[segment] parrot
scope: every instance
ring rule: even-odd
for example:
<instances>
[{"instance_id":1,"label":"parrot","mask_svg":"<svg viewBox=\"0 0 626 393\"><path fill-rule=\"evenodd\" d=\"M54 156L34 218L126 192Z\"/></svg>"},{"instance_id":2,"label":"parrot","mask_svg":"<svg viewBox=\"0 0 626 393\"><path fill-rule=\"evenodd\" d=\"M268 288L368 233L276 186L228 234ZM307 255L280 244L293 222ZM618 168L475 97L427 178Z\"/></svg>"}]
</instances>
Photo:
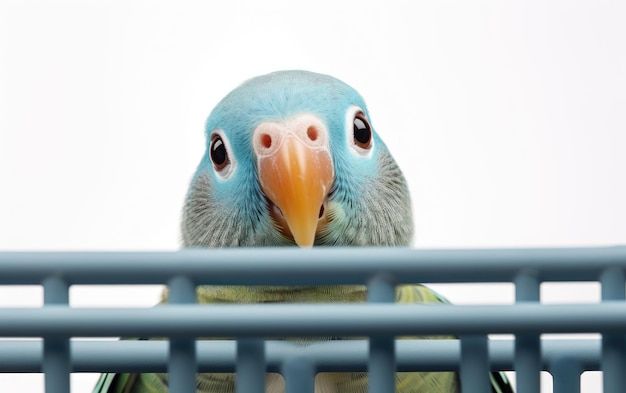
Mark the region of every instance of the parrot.
<instances>
[{"instance_id":1,"label":"parrot","mask_svg":"<svg viewBox=\"0 0 626 393\"><path fill-rule=\"evenodd\" d=\"M414 230L410 194L403 173L374 127L363 98L355 89L333 76L300 70L287 70L274 72L247 80L224 97L211 112L205 124L206 149L191 181L182 212L181 229L183 247L217 248L228 247L407 247L411 245ZM300 303L365 302L367 297L366 286L338 285L319 287L226 286L198 286L197 294L198 303L255 303L278 302ZM396 391L400 393L460 393L459 377L455 372L398 372L396 376ZM168 391L167 374L102 374L93 393L140 393ZM315 382L315 393L367 393L367 373L350 373L318 373ZM197 393L235 393L235 374L199 373L197 377ZM445 299L425 285L399 285L396 289L396 301L408 303L446 303ZM514 392L504 373L492 372L490 376L493 393ZM276 374L267 373L265 390L269 393L285 392L284 381Z\"/></svg>"}]
</instances>

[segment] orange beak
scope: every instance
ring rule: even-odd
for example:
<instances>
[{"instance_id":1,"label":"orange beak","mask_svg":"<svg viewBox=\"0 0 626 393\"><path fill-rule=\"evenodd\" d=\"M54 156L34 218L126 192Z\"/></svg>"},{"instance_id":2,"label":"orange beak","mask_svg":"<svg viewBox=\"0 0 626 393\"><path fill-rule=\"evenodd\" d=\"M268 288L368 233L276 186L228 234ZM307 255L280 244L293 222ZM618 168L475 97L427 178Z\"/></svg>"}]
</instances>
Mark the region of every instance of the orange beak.
<instances>
[{"instance_id":1,"label":"orange beak","mask_svg":"<svg viewBox=\"0 0 626 393\"><path fill-rule=\"evenodd\" d=\"M319 221L324 212L324 203L334 180L334 169L328 143L328 135L325 125L316 117L309 115L301 115L284 122L264 122L256 128L253 143L257 158L260 186L266 196L280 211L273 214L275 220L281 228L283 234L292 236L297 245L303 247L313 247Z\"/></svg>"}]
</instances>

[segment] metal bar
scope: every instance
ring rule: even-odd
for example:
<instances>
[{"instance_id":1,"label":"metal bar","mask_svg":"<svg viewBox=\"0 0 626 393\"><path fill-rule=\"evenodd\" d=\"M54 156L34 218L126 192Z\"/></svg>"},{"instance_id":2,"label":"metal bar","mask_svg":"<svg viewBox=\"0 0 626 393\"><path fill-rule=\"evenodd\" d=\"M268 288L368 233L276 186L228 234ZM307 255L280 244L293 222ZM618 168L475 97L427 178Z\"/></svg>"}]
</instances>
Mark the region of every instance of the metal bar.
<instances>
[{"instance_id":1,"label":"metal bar","mask_svg":"<svg viewBox=\"0 0 626 393\"><path fill-rule=\"evenodd\" d=\"M567 358L557 358L554 362L551 368L551 373L553 377L553 393L580 393L580 375L582 370L579 363L575 359Z\"/></svg>"},{"instance_id":2,"label":"metal bar","mask_svg":"<svg viewBox=\"0 0 626 393\"><path fill-rule=\"evenodd\" d=\"M525 269L516 275L515 280L514 278L516 302L523 302L538 303L540 300L540 283L537 272Z\"/></svg>"},{"instance_id":3,"label":"metal bar","mask_svg":"<svg viewBox=\"0 0 626 393\"><path fill-rule=\"evenodd\" d=\"M305 357L299 356L295 356L287 359L283 364L282 371L285 381L286 393L314 393L315 389L315 367L311 360Z\"/></svg>"},{"instance_id":4,"label":"metal bar","mask_svg":"<svg viewBox=\"0 0 626 393\"><path fill-rule=\"evenodd\" d=\"M535 333L518 334L515 339L515 358L516 386L518 393L535 393L540 391L541 351L539 334ZM516 294L516 307L524 305L533 305L536 307L546 307L539 305L540 295L540 284L536 272L532 271L524 270L517 275L514 281Z\"/></svg>"},{"instance_id":5,"label":"metal bar","mask_svg":"<svg viewBox=\"0 0 626 393\"><path fill-rule=\"evenodd\" d=\"M393 335L372 335L369 339L368 385L369 393L393 393L395 389L395 344ZM368 283L368 301L370 304L385 303L393 303L395 300L395 284L392 277L384 274L376 274Z\"/></svg>"},{"instance_id":6,"label":"metal bar","mask_svg":"<svg viewBox=\"0 0 626 393\"><path fill-rule=\"evenodd\" d=\"M168 343L164 341L107 341L81 340L70 343L73 372L134 372L138 373L153 372L167 372L168 358ZM367 371L369 341L365 340L342 340L316 343L304 346L284 341L266 341L266 372L280 372L282 365L286 360L300 356L310 360L319 372L362 372ZM396 355L397 371L458 371L460 359L460 344L458 340L396 340ZM601 339L542 339L541 369L547 371L556 358L571 358L580 363L583 370L600 371ZM9 340L0 342L0 372L31 373L41 372L43 342L32 340ZM236 342L231 340L210 341L201 339L197 344L198 372L234 372L236 361ZM492 370L513 370L514 340L489 340L489 357Z\"/></svg>"},{"instance_id":7,"label":"metal bar","mask_svg":"<svg viewBox=\"0 0 626 393\"><path fill-rule=\"evenodd\" d=\"M394 277L386 274L375 274L368 282L368 302L373 303L393 303L395 300L395 288L396 282Z\"/></svg>"},{"instance_id":8,"label":"metal bar","mask_svg":"<svg viewBox=\"0 0 626 393\"><path fill-rule=\"evenodd\" d=\"M236 393L265 393L266 368L265 363L265 344L263 339L249 338L242 338L237 340L236 375Z\"/></svg>"},{"instance_id":9,"label":"metal bar","mask_svg":"<svg viewBox=\"0 0 626 393\"><path fill-rule=\"evenodd\" d=\"M60 333L52 335L41 335L44 337L43 348L43 362L42 367L45 377L45 389L46 393L69 393L70 389L70 381L71 363L68 336ZM51 308L59 308L67 309L69 306L69 287L66 281L54 275L43 280L42 284L44 289L44 306Z\"/></svg>"},{"instance_id":10,"label":"metal bar","mask_svg":"<svg viewBox=\"0 0 626 393\"><path fill-rule=\"evenodd\" d=\"M582 355L563 348L552 354L541 348L540 333L602 333L602 364L605 386L624 386L626 307L624 300L624 273L626 269L626 247L494 250L324 249L309 250L283 249L186 250L172 253L26 253L0 252L0 284L43 284L45 291L45 307L41 309L0 309L0 336L44 337L41 369L46 373L46 389L56 392L69 391L69 372L73 370L69 336L172 336L169 371L173 375L194 374L197 370L195 347L203 346L189 337L279 337L328 336L371 337L368 362L365 357L351 358L329 350L334 356L328 364L317 363L321 344L298 350L304 360L313 362L317 371L335 367L340 370L368 365L371 372L381 376L376 392L393 390L389 376L408 365L401 360L401 349L394 357L394 348L400 344L391 338L403 335L451 334L471 338L463 346L479 345L470 337L494 333L516 333L514 361L520 383L518 393L538 391L539 372L548 361L568 391L579 389L579 372L600 362L599 354L591 359L589 349ZM370 278L383 282L382 293L394 293L383 283L444 282L515 282L517 302L514 306L434 306L374 304L257 305L191 306L181 304L149 309L73 309L68 307L68 286L75 284L171 284L170 277L193 277L194 284L241 285L299 285L370 284L371 294L376 293L377 284L370 283ZM594 305L538 305L540 281L596 281L601 277L604 302ZM458 368L459 344L447 347L447 355L434 356L434 369ZM482 347L475 352L464 349L462 357L492 354ZM278 358L269 358L262 371L279 368ZM186 383L171 389L189 391L193 377L179 378ZM512 361L501 357L492 362L491 366ZM381 259L385 259L384 276L379 276ZM18 354L13 367L25 366ZM186 371L174 371L174 363ZM358 354L365 347L354 345ZM486 368L482 360L475 367ZM327 343L340 347L344 343Z\"/></svg>"},{"instance_id":11,"label":"metal bar","mask_svg":"<svg viewBox=\"0 0 626 393\"><path fill-rule=\"evenodd\" d=\"M461 366L460 370L461 388L464 393L482 393L490 391L489 371L490 371L488 354L488 342L486 336L478 335L461 336Z\"/></svg>"},{"instance_id":12,"label":"metal bar","mask_svg":"<svg viewBox=\"0 0 626 393\"><path fill-rule=\"evenodd\" d=\"M626 383L626 348L624 334L623 333L604 333L602 339L602 365L604 393L615 393L622 392ZM606 270L601 274L600 279L602 286L602 302L608 302L619 301L624 302L625 296L625 280L624 271L619 269L612 268Z\"/></svg>"},{"instance_id":13,"label":"metal bar","mask_svg":"<svg viewBox=\"0 0 626 393\"><path fill-rule=\"evenodd\" d=\"M170 305L151 308L121 308L101 309L56 307L0 310L0 336L15 337L38 337L54 335L77 337L161 337L165 336L178 337L293 337L397 335L529 334L556 333L623 332L626 328L626 303L606 302L599 304L565 305L533 305L529 304L477 306L463 305L456 306L446 305L390 304L266 304L210 305Z\"/></svg>"},{"instance_id":14,"label":"metal bar","mask_svg":"<svg viewBox=\"0 0 626 393\"><path fill-rule=\"evenodd\" d=\"M183 338L171 337L169 341L169 361L168 365L169 379L169 391L179 393L196 393L196 374L197 370L196 355L196 346L195 337L187 337ZM175 276L169 282L169 296L168 300L170 304L192 304L196 302L195 285L188 277L180 276Z\"/></svg>"},{"instance_id":15,"label":"metal bar","mask_svg":"<svg viewBox=\"0 0 626 393\"><path fill-rule=\"evenodd\" d=\"M188 249L175 252L91 252L63 252L43 253L21 252L0 252L0 284L38 284L47 277L61 272L67 281L73 284L164 284L177 274L193 278L197 285L301 285L364 284L371 277L381 271L381 260L385 260L384 271L395 278L398 284L420 282L443 283L468 282L512 282L519 271L527 269L537 272L539 281L595 281L600 271L610 268L626 270L626 246L598 248L495 249L483 250L419 250L404 248L336 248L304 250L300 249L244 248L201 250Z\"/></svg>"}]
</instances>

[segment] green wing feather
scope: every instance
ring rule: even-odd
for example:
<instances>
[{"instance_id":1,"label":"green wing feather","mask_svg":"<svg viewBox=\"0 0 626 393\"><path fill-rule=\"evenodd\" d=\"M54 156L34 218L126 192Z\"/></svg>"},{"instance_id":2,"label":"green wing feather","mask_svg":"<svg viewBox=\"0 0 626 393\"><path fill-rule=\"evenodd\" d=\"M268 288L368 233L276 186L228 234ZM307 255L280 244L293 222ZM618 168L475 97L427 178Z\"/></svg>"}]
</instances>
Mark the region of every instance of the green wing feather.
<instances>
[{"instance_id":1,"label":"green wing feather","mask_svg":"<svg viewBox=\"0 0 626 393\"><path fill-rule=\"evenodd\" d=\"M433 290L422 285L407 285L398 287L396 299L397 303L441 303L450 304L450 302ZM449 382L447 379L449 373L405 373L410 375L406 379L407 388L405 389L399 385L397 380L397 391L404 393L420 392L423 390L412 390L414 386L423 386L430 387L433 392L449 392L438 385L442 382ZM491 372L490 378L492 393L515 393L504 372ZM426 374L438 374L437 379L430 378ZM425 337L429 339L454 338L452 337ZM453 374L457 380L458 385L458 378L456 374Z\"/></svg>"},{"instance_id":2,"label":"green wing feather","mask_svg":"<svg viewBox=\"0 0 626 393\"><path fill-rule=\"evenodd\" d=\"M367 294L365 286L340 286L287 288L281 287L228 287L213 286L198 288L198 303L205 303L288 302L292 303L347 302L366 302ZM103 374L93 393L164 393L168 391L166 374ZM458 392L458 384L456 374L452 373L397 373L397 382L398 392L411 393ZM320 373L317 377L316 382L324 393L350 393L367 392L367 373ZM198 393L231 393L235 391L234 374L198 374ZM433 291L421 285L411 286L397 287L397 301L405 303L434 303L441 302L441 298ZM275 375L268 374L267 392L284 392L284 382ZM297 340L300 345L308 345L308 340ZM427 337L430 339L443 337ZM167 296L165 292L164 302Z\"/></svg>"},{"instance_id":3,"label":"green wing feather","mask_svg":"<svg viewBox=\"0 0 626 393\"><path fill-rule=\"evenodd\" d=\"M273 287L216 287L198 287L198 303L229 303L274 302L308 303L329 302L365 302L368 295L364 286L299 287L295 288ZM95 388L93 393L164 393L168 391L166 374L103 374ZM403 372L396 374L396 387L398 393L455 393L460 391L457 373L447 372ZM322 393L354 393L367 392L367 373L319 373L315 381ZM401 285L396 288L396 303L450 303L434 291L422 285ZM232 393L236 390L234 374L197 374L198 393ZM504 373L491 373L492 393L514 393ZM284 382L274 374L268 374L267 385L267 392L284 392ZM422 339L440 339L453 338L448 336L427 336ZM308 345L307 341L298 340L299 345ZM167 296L165 292L164 302Z\"/></svg>"},{"instance_id":4,"label":"green wing feather","mask_svg":"<svg viewBox=\"0 0 626 393\"><path fill-rule=\"evenodd\" d=\"M139 374L123 374L105 373L107 374L102 374L93 391L93 393L127 393L131 392L135 384L135 380L138 378Z\"/></svg>"}]
</instances>

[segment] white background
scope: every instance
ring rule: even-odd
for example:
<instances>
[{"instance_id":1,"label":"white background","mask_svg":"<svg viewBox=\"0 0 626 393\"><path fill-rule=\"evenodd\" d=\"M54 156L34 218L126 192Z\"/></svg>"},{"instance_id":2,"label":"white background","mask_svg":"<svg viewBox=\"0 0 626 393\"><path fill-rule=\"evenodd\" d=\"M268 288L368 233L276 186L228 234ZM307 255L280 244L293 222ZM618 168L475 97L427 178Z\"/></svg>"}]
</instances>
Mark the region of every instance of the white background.
<instances>
[{"instance_id":1,"label":"white background","mask_svg":"<svg viewBox=\"0 0 626 393\"><path fill-rule=\"evenodd\" d=\"M179 218L186 188L204 149L203 123L217 101L246 78L280 69L305 69L334 75L358 89L368 101L374 124L403 168L412 191L417 232L415 247L428 248L613 245L626 243L626 155L626 6L620 1L428 2L400 1L227 1L221 2L105 1L10 1L0 1L0 250L176 250L179 246ZM72 305L151 305L158 301L159 287L103 289L73 288ZM438 287L455 302L512 302L511 286ZM543 299L550 302L598 300L598 286L577 284L544 288ZM40 288L0 288L0 306L40 306ZM43 378L37 375L0 375L0 391L42 392ZM72 392L89 392L95 376L72 376ZM599 392L597 376L583 379L585 392Z\"/></svg>"}]
</instances>

